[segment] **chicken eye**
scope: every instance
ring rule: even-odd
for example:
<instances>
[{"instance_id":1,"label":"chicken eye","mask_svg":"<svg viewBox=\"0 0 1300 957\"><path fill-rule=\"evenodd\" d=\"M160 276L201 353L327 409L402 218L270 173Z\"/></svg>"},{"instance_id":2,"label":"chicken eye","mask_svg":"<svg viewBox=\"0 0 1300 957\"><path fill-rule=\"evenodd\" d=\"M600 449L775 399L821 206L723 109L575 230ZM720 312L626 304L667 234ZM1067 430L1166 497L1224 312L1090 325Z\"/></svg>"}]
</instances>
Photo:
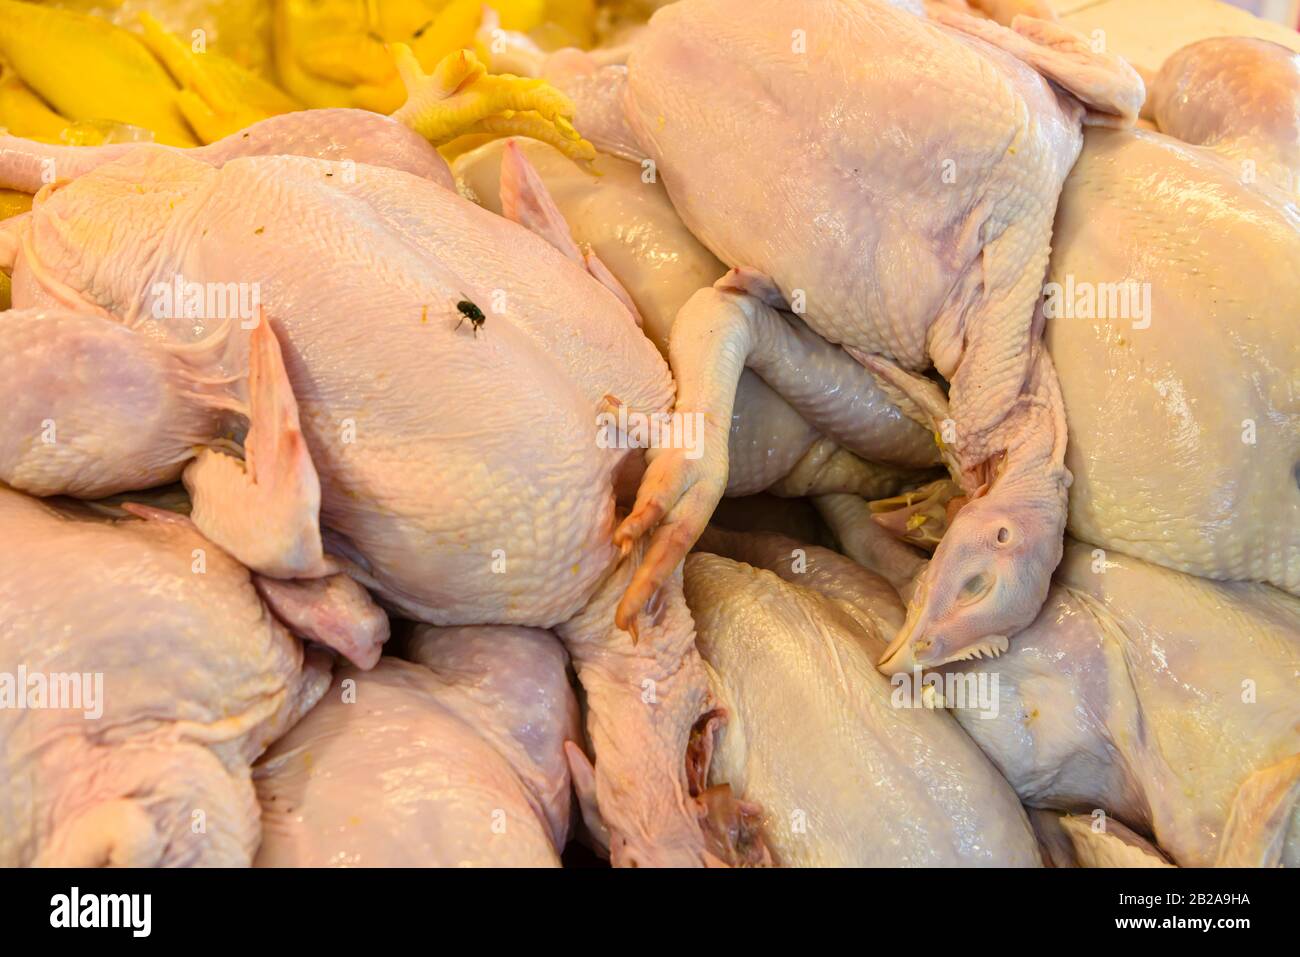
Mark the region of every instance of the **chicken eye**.
<instances>
[{"instance_id":1,"label":"chicken eye","mask_svg":"<svg viewBox=\"0 0 1300 957\"><path fill-rule=\"evenodd\" d=\"M990 590L992 583L992 577L984 573L979 573L966 580L959 591L958 601L963 604L969 604L983 597Z\"/></svg>"},{"instance_id":2,"label":"chicken eye","mask_svg":"<svg viewBox=\"0 0 1300 957\"><path fill-rule=\"evenodd\" d=\"M999 528L996 534L996 539L999 544L1008 544L1012 538L1012 530L1008 527L1004 526Z\"/></svg>"}]
</instances>

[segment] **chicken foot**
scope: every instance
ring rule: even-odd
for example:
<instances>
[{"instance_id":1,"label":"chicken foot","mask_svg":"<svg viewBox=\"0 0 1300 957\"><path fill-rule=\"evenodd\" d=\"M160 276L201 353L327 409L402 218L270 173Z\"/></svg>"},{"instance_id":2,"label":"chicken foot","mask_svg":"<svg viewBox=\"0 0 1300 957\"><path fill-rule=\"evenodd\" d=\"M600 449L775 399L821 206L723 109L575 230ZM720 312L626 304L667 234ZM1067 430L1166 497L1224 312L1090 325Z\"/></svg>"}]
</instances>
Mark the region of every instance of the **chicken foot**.
<instances>
[{"instance_id":1,"label":"chicken foot","mask_svg":"<svg viewBox=\"0 0 1300 957\"><path fill-rule=\"evenodd\" d=\"M704 453L691 460L682 449L654 449L633 511L615 532L615 543L625 545L655 529L644 565L638 571L618 612L620 625L625 625L673 570L701 532L727 485L728 435L739 377L746 366L752 368L815 428L855 454L907 466L928 466L938 459L933 442L923 428L902 413L848 354L781 315L773 306L751 294L734 291L737 278L734 271L712 288L699 291L683 308L674 323L669 354L678 382L677 414L701 414L704 418Z\"/></svg>"}]
</instances>

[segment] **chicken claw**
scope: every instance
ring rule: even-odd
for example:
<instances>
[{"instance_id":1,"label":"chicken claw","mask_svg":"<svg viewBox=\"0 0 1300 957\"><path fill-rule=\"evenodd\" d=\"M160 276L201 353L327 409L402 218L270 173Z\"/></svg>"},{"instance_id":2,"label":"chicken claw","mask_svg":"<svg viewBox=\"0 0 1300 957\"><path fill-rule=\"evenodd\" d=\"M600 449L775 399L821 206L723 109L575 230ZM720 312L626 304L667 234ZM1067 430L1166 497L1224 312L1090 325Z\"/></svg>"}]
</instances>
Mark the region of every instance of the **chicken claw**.
<instances>
[{"instance_id":1,"label":"chicken claw","mask_svg":"<svg viewBox=\"0 0 1300 957\"><path fill-rule=\"evenodd\" d=\"M491 74L470 50L459 50L445 56L430 73L425 73L414 53L405 44L392 44L389 48L407 92L407 102L391 116L438 146L465 134L522 135L544 141L574 160L592 160L596 150L573 128L574 105L568 97L543 80Z\"/></svg>"},{"instance_id":2,"label":"chicken claw","mask_svg":"<svg viewBox=\"0 0 1300 957\"><path fill-rule=\"evenodd\" d=\"M704 530L726 485L726 456L709 456L690 458L687 448L651 450L651 461L638 492L634 509L615 531L614 543L623 549L655 528L645 555L616 611L616 625L625 630L670 576Z\"/></svg>"}]
</instances>

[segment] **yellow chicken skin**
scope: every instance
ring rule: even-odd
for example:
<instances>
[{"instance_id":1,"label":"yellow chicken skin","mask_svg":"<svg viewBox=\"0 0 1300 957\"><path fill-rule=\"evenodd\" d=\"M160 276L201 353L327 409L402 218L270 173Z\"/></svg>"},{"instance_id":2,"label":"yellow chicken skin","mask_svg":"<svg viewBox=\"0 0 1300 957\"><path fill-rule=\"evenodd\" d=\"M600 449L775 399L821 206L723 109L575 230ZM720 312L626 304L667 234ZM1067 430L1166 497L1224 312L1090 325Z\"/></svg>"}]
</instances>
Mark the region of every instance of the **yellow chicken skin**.
<instances>
[{"instance_id":1,"label":"yellow chicken skin","mask_svg":"<svg viewBox=\"0 0 1300 957\"><path fill-rule=\"evenodd\" d=\"M108 22L78 12L0 0L0 56L9 63L0 82L0 122L13 134L43 141L95 146L114 136L113 124L129 124L159 142L183 146L210 143L269 116L298 109L302 106L269 82L223 56L206 49L201 31L187 45L146 12L138 17L144 32L142 38ZM33 11L43 33L25 34L22 28ZM54 70L46 64L78 61L79 71ZM80 57L88 45L104 54L89 63ZM30 55L34 42L46 43L39 58ZM21 15L17 20L8 16L10 9Z\"/></svg>"},{"instance_id":2,"label":"yellow chicken skin","mask_svg":"<svg viewBox=\"0 0 1300 957\"><path fill-rule=\"evenodd\" d=\"M404 90L393 58L385 46L400 41L411 48L421 66L428 70L454 49L475 49L475 37L481 18L481 0L373 0L365 3L331 0L276 0L274 35L276 65L283 86L310 107L357 107L390 114L403 104Z\"/></svg>"},{"instance_id":3,"label":"yellow chicken skin","mask_svg":"<svg viewBox=\"0 0 1300 957\"><path fill-rule=\"evenodd\" d=\"M18 214L30 211L32 204L32 196L19 190L9 189L0 189L0 221Z\"/></svg>"},{"instance_id":4,"label":"yellow chicken skin","mask_svg":"<svg viewBox=\"0 0 1300 957\"><path fill-rule=\"evenodd\" d=\"M201 142L211 143L269 116L301 109L301 105L276 87L221 55L188 45L166 30L159 21L147 13L141 13L140 21L144 29L144 43L164 65L181 89L175 93L177 106Z\"/></svg>"},{"instance_id":5,"label":"yellow chicken skin","mask_svg":"<svg viewBox=\"0 0 1300 957\"><path fill-rule=\"evenodd\" d=\"M191 147L199 143L176 103L175 86L167 72L143 44L131 34L95 17L15 0L0 0L0 57L56 113L72 121L104 121L128 124L152 131L157 142Z\"/></svg>"},{"instance_id":6,"label":"yellow chicken skin","mask_svg":"<svg viewBox=\"0 0 1300 957\"><path fill-rule=\"evenodd\" d=\"M0 73L0 124L13 135L45 142L60 142L64 131L69 127L69 121L55 112L23 82L12 69L5 67Z\"/></svg>"},{"instance_id":7,"label":"yellow chicken skin","mask_svg":"<svg viewBox=\"0 0 1300 957\"><path fill-rule=\"evenodd\" d=\"M274 48L279 79L289 92L310 107L357 107L390 114L402 104L404 91L394 60L385 48L394 42L409 46L421 67L430 70L452 52L465 48L485 60L487 52L477 38L483 22L483 0L304 0L275 0ZM495 0L487 5L496 13L501 29L531 33L543 46L590 45L596 17L595 0Z\"/></svg>"},{"instance_id":8,"label":"yellow chicken skin","mask_svg":"<svg viewBox=\"0 0 1300 957\"><path fill-rule=\"evenodd\" d=\"M0 57L8 62L0 81L0 120L12 133L50 142L91 145L112 139L152 137L167 145L189 146L214 142L268 117L303 108L294 98L223 56L207 50L201 29L185 42L149 13L139 15L144 37L78 12L0 0L0 18L11 9L16 15L0 22ZM575 160L588 160L595 153L572 126L572 102L544 81L490 73L472 50L484 11L478 0L400 0L370 4L369 13L328 0L307 19L293 22L316 30L291 61L312 66L306 88L314 105L341 98L355 107L392 114L439 147L458 139L525 134L551 144ZM546 0L502 0L502 29L527 28L547 14ZM73 61L88 46L99 54L74 81L42 64ZM33 27L32 36L43 37L43 57L34 58L19 26ZM377 33L412 35L411 44L379 42ZM368 33L340 32L351 15L350 30L364 23ZM282 0L280 13L290 10L305 0ZM326 72L346 83L319 80ZM419 95L408 101L407 89L419 89Z\"/></svg>"},{"instance_id":9,"label":"yellow chicken skin","mask_svg":"<svg viewBox=\"0 0 1300 957\"><path fill-rule=\"evenodd\" d=\"M17 190L7 189L0 189L0 221L30 210L32 205L32 196ZM11 309L11 276L0 269L0 311Z\"/></svg>"},{"instance_id":10,"label":"yellow chicken skin","mask_svg":"<svg viewBox=\"0 0 1300 957\"><path fill-rule=\"evenodd\" d=\"M588 48L595 44L597 16L596 0L547 0L542 23L528 31L543 49L551 50L569 46Z\"/></svg>"},{"instance_id":11,"label":"yellow chicken skin","mask_svg":"<svg viewBox=\"0 0 1300 957\"><path fill-rule=\"evenodd\" d=\"M32 0L46 6L92 15L133 33L138 33L141 12L151 14L168 30L187 41L199 30L206 37L208 48L268 81L275 82L270 45L272 0Z\"/></svg>"}]
</instances>

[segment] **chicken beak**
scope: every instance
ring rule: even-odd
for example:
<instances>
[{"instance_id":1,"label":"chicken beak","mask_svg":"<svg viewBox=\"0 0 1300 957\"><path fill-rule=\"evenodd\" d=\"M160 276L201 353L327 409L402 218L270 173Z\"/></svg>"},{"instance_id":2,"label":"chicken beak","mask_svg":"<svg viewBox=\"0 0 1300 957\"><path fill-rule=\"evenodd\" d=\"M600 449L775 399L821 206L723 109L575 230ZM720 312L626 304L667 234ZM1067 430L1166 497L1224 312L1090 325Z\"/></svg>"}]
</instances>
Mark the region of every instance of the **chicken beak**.
<instances>
[{"instance_id":1,"label":"chicken beak","mask_svg":"<svg viewBox=\"0 0 1300 957\"><path fill-rule=\"evenodd\" d=\"M924 636L929 625L928 602L928 582L923 574L912 597L905 622L878 660L877 667L884 674L890 676L902 673L909 673L922 665L917 662L915 652L915 643Z\"/></svg>"},{"instance_id":2,"label":"chicken beak","mask_svg":"<svg viewBox=\"0 0 1300 957\"><path fill-rule=\"evenodd\" d=\"M905 624L878 661L877 666L882 673L888 676L903 673L909 673L919 666L916 661L913 649L913 639L916 632Z\"/></svg>"}]
</instances>

